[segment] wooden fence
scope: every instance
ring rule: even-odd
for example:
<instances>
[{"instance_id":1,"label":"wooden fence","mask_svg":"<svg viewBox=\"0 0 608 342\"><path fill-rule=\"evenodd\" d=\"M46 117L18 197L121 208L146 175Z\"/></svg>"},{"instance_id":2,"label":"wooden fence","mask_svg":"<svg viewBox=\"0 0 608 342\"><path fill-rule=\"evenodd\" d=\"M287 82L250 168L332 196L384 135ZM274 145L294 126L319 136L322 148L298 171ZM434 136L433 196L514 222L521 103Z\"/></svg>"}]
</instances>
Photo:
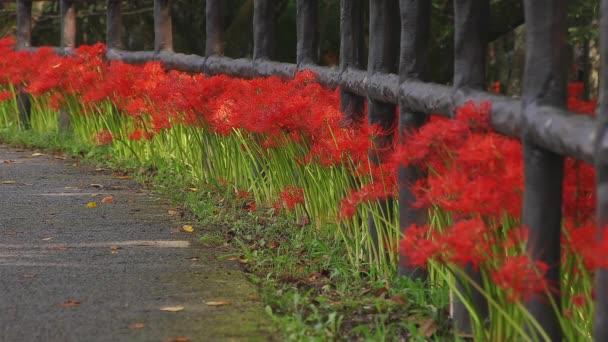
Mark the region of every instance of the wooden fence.
<instances>
[{"instance_id":1,"label":"wooden fence","mask_svg":"<svg viewBox=\"0 0 608 342\"><path fill-rule=\"evenodd\" d=\"M455 38L453 87L426 82L431 5L430 0L369 0L369 48L367 68L364 67L364 2L359 0L341 0L340 63L338 68L318 66L318 0L297 0L297 64L272 61L275 29L271 0L254 0L254 46L252 59L233 59L223 55L222 0L207 0L205 56L179 54L173 51L171 16L171 0L154 0L155 51L122 51L122 0L107 0L107 59L137 63L160 61L166 68L190 72L203 72L208 75L224 74L246 78L273 76L292 78L298 70L309 69L315 72L321 84L329 88L341 88L341 108L347 119L356 119L362 111L365 97L369 105L369 122L388 128L398 125L397 137L389 136L376 143L385 144L395 138L407 144L405 133L425 123L428 112L452 117L455 108L470 100L491 102L491 125L498 133L522 139L525 167L525 190L522 223L530 228L529 252L533 258L549 265L548 280L559 285L562 190L564 155L596 165L597 175L597 204L598 240L603 235L608 221L608 101L601 101L596 118L569 113L565 108L567 95L566 34L566 0L524 0L527 45L523 92L520 100L484 92L484 71L489 0L454 0ZM528 308L554 342L562 339L558 317L549 297L560 307L559 291L527 302ZM595 280L596 308L594 331L595 341L608 341L608 269L598 269ZM399 173L400 228L404 229L417 221L420 213L411 206L413 195L407 187L419 177L415 169L402 168ZM76 0L61 0L61 52L68 53L74 47L76 28ZM601 0L601 79L600 98L608 97L608 0ZM17 0L19 49L31 49L31 0ZM468 321L463 304L458 304L454 314L460 329L467 330ZM401 275L418 276L415 271L402 266L399 271ZM486 307L478 294L475 300L478 307ZM397 123L394 114L397 103L400 110Z\"/></svg>"}]
</instances>

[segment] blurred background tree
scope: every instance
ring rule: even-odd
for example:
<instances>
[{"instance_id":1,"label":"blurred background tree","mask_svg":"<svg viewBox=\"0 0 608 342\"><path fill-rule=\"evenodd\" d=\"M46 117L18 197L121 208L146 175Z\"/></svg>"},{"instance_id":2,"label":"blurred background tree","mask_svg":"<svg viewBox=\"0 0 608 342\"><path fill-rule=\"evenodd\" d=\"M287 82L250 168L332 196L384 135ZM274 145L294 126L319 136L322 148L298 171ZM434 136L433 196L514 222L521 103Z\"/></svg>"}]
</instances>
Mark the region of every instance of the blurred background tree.
<instances>
[{"instance_id":1,"label":"blurred background tree","mask_svg":"<svg viewBox=\"0 0 608 342\"><path fill-rule=\"evenodd\" d=\"M519 94L525 54L525 32L522 0L490 0L491 16L488 38L487 78L489 87L500 81L500 91L507 94ZM571 47L572 80L584 81L590 98L594 96L597 88L597 71L599 60L597 51L599 0L580 0L570 2L568 39ZM450 84L453 70L453 0L430 0L432 4L432 29L430 65L432 81ZM203 55L205 35L205 0L172 0L174 51ZM226 12L225 25L225 55L235 58L252 56L252 30L253 0L224 0ZM153 50L153 0L124 0L124 46L129 50ZM322 65L337 65L339 58L340 0L320 0L320 53ZM295 63L296 43L296 0L275 0L275 16L277 23L275 60ZM106 1L78 1L77 44L90 44L105 40ZM33 32L32 37L34 45L59 45L59 0L33 2ZM15 1L0 3L0 35L5 36L15 34ZM363 24L367 30L367 22Z\"/></svg>"}]
</instances>

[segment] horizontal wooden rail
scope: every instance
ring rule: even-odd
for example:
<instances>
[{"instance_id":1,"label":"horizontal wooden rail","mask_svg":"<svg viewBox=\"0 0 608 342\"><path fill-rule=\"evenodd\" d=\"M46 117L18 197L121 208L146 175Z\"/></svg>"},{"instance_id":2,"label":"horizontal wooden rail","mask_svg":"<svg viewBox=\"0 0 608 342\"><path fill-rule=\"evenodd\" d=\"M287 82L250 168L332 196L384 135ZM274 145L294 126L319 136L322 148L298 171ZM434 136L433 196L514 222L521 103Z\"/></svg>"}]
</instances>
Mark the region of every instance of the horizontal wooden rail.
<instances>
[{"instance_id":1,"label":"horizontal wooden rail","mask_svg":"<svg viewBox=\"0 0 608 342\"><path fill-rule=\"evenodd\" d=\"M321 86L331 89L339 87L360 96L367 96L388 103L397 104L401 95L401 106L405 105L412 112L430 113L450 117L454 116L454 110L468 101L491 103L491 125L493 129L502 134L519 139L523 122L520 99L465 88L456 91L450 86L410 79L403 81L399 86L399 77L395 74L376 74L370 77L366 71L348 68L341 72L338 67L326 67L310 64L300 65L299 70L310 70L315 73ZM107 60L120 61L132 64L141 64L153 61L159 61L168 69L192 73L204 73L208 75L224 74L235 77L248 78L276 76L285 79L293 78L298 68L295 64L262 60L254 61L245 58L235 59L217 55L206 57L163 51L159 53L151 51L127 51L109 48L106 55ZM538 113L529 124L531 128L530 133L537 144L559 154L593 164L596 135L596 124L594 118L550 106L538 106L534 109ZM600 145L603 164L608 162L608 142ZM54 51L62 56L70 53L58 47L53 47ZM38 51L39 47L28 47L21 50L32 52Z\"/></svg>"},{"instance_id":2,"label":"horizontal wooden rail","mask_svg":"<svg viewBox=\"0 0 608 342\"><path fill-rule=\"evenodd\" d=\"M410 111L437 114L449 117L453 116L455 109L468 101L481 102L487 101L492 103L491 116L491 125L499 133L516 138L520 138L523 119L520 99L464 88L456 91L451 87L443 85L415 80L406 80L399 85L399 77L395 74L376 74L370 77L366 71L347 68L341 72L338 68L304 64L300 66L300 70L311 69L317 76L320 84L327 88L334 89L339 86L357 95L366 96L388 103L397 104L401 95L401 106L406 105ZM298 68L295 64L270 61L253 61L249 59L236 59L220 56L205 57L168 52L155 53L151 51L138 51L134 52L109 49L106 56L110 60L121 60L128 63L144 63L150 61L160 61L168 69L194 73L202 72L209 75L225 74L236 77L247 78L275 76L287 79L293 78ZM554 152L590 163L594 163L595 120L591 117L548 106L539 106L535 108L538 114L529 124L534 141L540 145ZM603 146L605 158L608 162L608 146Z\"/></svg>"}]
</instances>

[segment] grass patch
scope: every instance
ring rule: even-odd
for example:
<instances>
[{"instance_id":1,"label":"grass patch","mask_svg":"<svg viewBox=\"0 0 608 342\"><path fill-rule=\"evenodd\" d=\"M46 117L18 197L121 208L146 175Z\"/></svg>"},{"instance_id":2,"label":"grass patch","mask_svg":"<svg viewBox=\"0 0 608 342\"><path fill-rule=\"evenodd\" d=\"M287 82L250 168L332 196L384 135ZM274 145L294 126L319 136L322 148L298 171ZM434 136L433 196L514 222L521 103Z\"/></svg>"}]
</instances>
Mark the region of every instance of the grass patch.
<instances>
[{"instance_id":1,"label":"grass patch","mask_svg":"<svg viewBox=\"0 0 608 342\"><path fill-rule=\"evenodd\" d=\"M142 183L155 192L171 199L177 208L195 217L200 227L209 227L199 232L199 242L212 246L233 245L232 252L225 258L242 264L250 275L250 279L259 286L261 298L269 315L285 341L403 341L460 340L451 333L447 309L448 303L448 289L404 278L373 280L364 269L353 269L346 258L346 246L330 227L316 227L286 211L275 213L274 208L257 208L247 199L239 198L234 188L223 183L195 184L170 165L142 166L135 168L133 161L115 159L102 147L80 146L67 134L52 133L39 135L23 132L0 132L0 140L16 145L51 149L82 157L85 161L129 171Z\"/></svg>"},{"instance_id":2,"label":"grass patch","mask_svg":"<svg viewBox=\"0 0 608 342\"><path fill-rule=\"evenodd\" d=\"M235 189L219 183L194 186L170 169L160 168L154 177L144 179L153 189L171 197L176 205L195 215L201 226L214 226L213 232L203 232L199 241L213 245L233 245L236 252L226 257L242 264L250 274L251 280L259 285L262 299L266 306L266 311L275 323L286 341L318 340L355 341L404 341L459 340L452 334L447 310L449 298L447 289L423 282L402 278L379 280L372 280L364 270L354 270L345 258L346 248L329 227L314 227L285 211L275 213L274 208L257 208L253 210L247 199L238 198Z\"/></svg>"}]
</instances>

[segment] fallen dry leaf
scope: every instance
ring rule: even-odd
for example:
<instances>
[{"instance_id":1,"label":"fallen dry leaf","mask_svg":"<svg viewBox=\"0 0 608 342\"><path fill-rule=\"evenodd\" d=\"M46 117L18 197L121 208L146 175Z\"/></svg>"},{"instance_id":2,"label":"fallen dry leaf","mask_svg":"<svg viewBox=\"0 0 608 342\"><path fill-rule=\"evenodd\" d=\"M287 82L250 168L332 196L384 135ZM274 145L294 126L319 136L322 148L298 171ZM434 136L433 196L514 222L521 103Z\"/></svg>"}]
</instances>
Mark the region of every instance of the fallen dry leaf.
<instances>
[{"instance_id":1,"label":"fallen dry leaf","mask_svg":"<svg viewBox=\"0 0 608 342\"><path fill-rule=\"evenodd\" d=\"M424 320L420 327L419 332L426 337L430 337L436 333L439 328L438 324L437 323L434 319L430 318Z\"/></svg>"},{"instance_id":2,"label":"fallen dry leaf","mask_svg":"<svg viewBox=\"0 0 608 342\"><path fill-rule=\"evenodd\" d=\"M61 251L67 250L68 247L64 246L51 246L53 247L48 247L48 250L52 250Z\"/></svg>"},{"instance_id":3,"label":"fallen dry leaf","mask_svg":"<svg viewBox=\"0 0 608 342\"><path fill-rule=\"evenodd\" d=\"M94 208L98 206L96 202L88 202L86 205L87 208Z\"/></svg>"},{"instance_id":4,"label":"fallen dry leaf","mask_svg":"<svg viewBox=\"0 0 608 342\"><path fill-rule=\"evenodd\" d=\"M197 192L201 191L201 189L193 187L194 188L188 188L189 191L193 192Z\"/></svg>"},{"instance_id":5,"label":"fallen dry leaf","mask_svg":"<svg viewBox=\"0 0 608 342\"><path fill-rule=\"evenodd\" d=\"M48 237L46 238L42 238L43 241L49 241L53 239L52 237Z\"/></svg>"},{"instance_id":6,"label":"fallen dry leaf","mask_svg":"<svg viewBox=\"0 0 608 342\"><path fill-rule=\"evenodd\" d=\"M114 199L112 196L105 196L107 197L103 197L101 201L103 203L112 203Z\"/></svg>"},{"instance_id":7,"label":"fallen dry leaf","mask_svg":"<svg viewBox=\"0 0 608 342\"><path fill-rule=\"evenodd\" d=\"M171 215L180 215L180 212L175 210L168 210L168 214Z\"/></svg>"},{"instance_id":8,"label":"fallen dry leaf","mask_svg":"<svg viewBox=\"0 0 608 342\"><path fill-rule=\"evenodd\" d=\"M8 185L11 184L16 184L16 182L14 181L1 181L0 184Z\"/></svg>"},{"instance_id":9,"label":"fallen dry leaf","mask_svg":"<svg viewBox=\"0 0 608 342\"><path fill-rule=\"evenodd\" d=\"M190 257L185 259L192 261L197 261L198 259L198 257Z\"/></svg>"},{"instance_id":10,"label":"fallen dry leaf","mask_svg":"<svg viewBox=\"0 0 608 342\"><path fill-rule=\"evenodd\" d=\"M139 323L134 323L129 325L128 328L131 329L141 329L145 327L144 323L141 323L137 322Z\"/></svg>"},{"instance_id":11,"label":"fallen dry leaf","mask_svg":"<svg viewBox=\"0 0 608 342\"><path fill-rule=\"evenodd\" d=\"M181 336L183 337L178 337L170 339L167 339L162 342L188 342L192 341L187 337L185 337Z\"/></svg>"},{"instance_id":12,"label":"fallen dry leaf","mask_svg":"<svg viewBox=\"0 0 608 342\"><path fill-rule=\"evenodd\" d=\"M54 158L57 159L65 160L68 158L64 155L55 155Z\"/></svg>"},{"instance_id":13,"label":"fallen dry leaf","mask_svg":"<svg viewBox=\"0 0 608 342\"><path fill-rule=\"evenodd\" d=\"M62 304L60 305L67 308L75 307L78 307L80 304L80 302L75 300L68 300Z\"/></svg>"},{"instance_id":14,"label":"fallen dry leaf","mask_svg":"<svg viewBox=\"0 0 608 342\"><path fill-rule=\"evenodd\" d=\"M95 183L93 183L89 185L92 187L97 188L103 188L103 185Z\"/></svg>"},{"instance_id":15,"label":"fallen dry leaf","mask_svg":"<svg viewBox=\"0 0 608 342\"><path fill-rule=\"evenodd\" d=\"M246 264L249 263L249 260L245 258L239 257L232 257L226 260L231 261L237 261L242 264Z\"/></svg>"},{"instance_id":16,"label":"fallen dry leaf","mask_svg":"<svg viewBox=\"0 0 608 342\"><path fill-rule=\"evenodd\" d=\"M229 305L232 303L228 301L207 301L206 304L208 306L220 306Z\"/></svg>"},{"instance_id":17,"label":"fallen dry leaf","mask_svg":"<svg viewBox=\"0 0 608 342\"><path fill-rule=\"evenodd\" d=\"M265 245L267 248L274 249L278 248L280 245L280 243L275 241L276 242L269 242L265 244L267 245Z\"/></svg>"},{"instance_id":18,"label":"fallen dry leaf","mask_svg":"<svg viewBox=\"0 0 608 342\"><path fill-rule=\"evenodd\" d=\"M402 295L397 295L390 297L390 300L396 303L401 304L403 305L407 303L407 302L404 296Z\"/></svg>"},{"instance_id":19,"label":"fallen dry leaf","mask_svg":"<svg viewBox=\"0 0 608 342\"><path fill-rule=\"evenodd\" d=\"M117 179L124 179L122 180L132 179L132 177L130 176L115 176L112 178Z\"/></svg>"},{"instance_id":20,"label":"fallen dry leaf","mask_svg":"<svg viewBox=\"0 0 608 342\"><path fill-rule=\"evenodd\" d=\"M184 225L182 228L182 231L189 233L190 233L194 232L194 228L192 226L188 225Z\"/></svg>"},{"instance_id":21,"label":"fallen dry leaf","mask_svg":"<svg viewBox=\"0 0 608 342\"><path fill-rule=\"evenodd\" d=\"M34 153L30 156L33 157L37 157L44 156L44 154L40 153Z\"/></svg>"},{"instance_id":22,"label":"fallen dry leaf","mask_svg":"<svg viewBox=\"0 0 608 342\"><path fill-rule=\"evenodd\" d=\"M381 287L383 288L376 289L373 293L374 296L377 297L382 297L386 298L386 297L388 294L388 289L385 287Z\"/></svg>"},{"instance_id":23,"label":"fallen dry leaf","mask_svg":"<svg viewBox=\"0 0 608 342\"><path fill-rule=\"evenodd\" d=\"M176 312L184 310L184 307L182 306L166 306L159 309L162 311L172 312Z\"/></svg>"},{"instance_id":24,"label":"fallen dry leaf","mask_svg":"<svg viewBox=\"0 0 608 342\"><path fill-rule=\"evenodd\" d=\"M322 269L320 272L316 272L309 275L308 280L308 281L313 282L323 279L328 279L330 274L329 271L330 270Z\"/></svg>"}]
</instances>

